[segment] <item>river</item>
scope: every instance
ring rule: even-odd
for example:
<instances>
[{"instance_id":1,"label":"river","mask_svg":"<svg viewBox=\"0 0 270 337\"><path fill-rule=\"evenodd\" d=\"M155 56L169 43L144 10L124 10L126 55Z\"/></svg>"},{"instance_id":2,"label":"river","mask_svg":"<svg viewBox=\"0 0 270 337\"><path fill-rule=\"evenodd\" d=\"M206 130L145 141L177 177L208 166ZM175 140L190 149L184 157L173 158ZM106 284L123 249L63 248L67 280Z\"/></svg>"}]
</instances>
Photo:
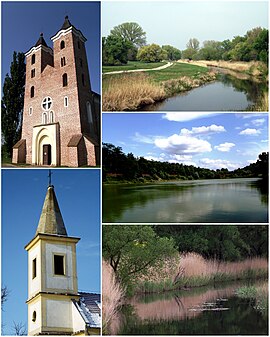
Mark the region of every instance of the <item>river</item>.
<instances>
[{"instance_id":1,"label":"river","mask_svg":"<svg viewBox=\"0 0 270 337\"><path fill-rule=\"evenodd\" d=\"M267 83L253 81L251 77L246 76L242 76L238 73L232 71L216 68L215 71L219 73L217 81L206 84L200 87L168 98L161 102L145 106L142 110L145 111L239 111L254 110L253 106L260 101L262 95L267 89Z\"/></svg>"},{"instance_id":2,"label":"river","mask_svg":"<svg viewBox=\"0 0 270 337\"><path fill-rule=\"evenodd\" d=\"M268 221L268 195L266 191L263 191L258 183L259 179L253 178L237 178L235 179L201 180L187 181L161 182L149 184L130 184L108 185L103 185L103 222L110 223L224 223L262 223Z\"/></svg>"},{"instance_id":3,"label":"river","mask_svg":"<svg viewBox=\"0 0 270 337\"><path fill-rule=\"evenodd\" d=\"M183 291L173 292L168 292L163 294L138 296L131 299L127 304L122 311L112 322L110 328L111 334L126 335L235 335L268 335L268 320L267 316L256 310L254 300L237 298L234 291L245 283L233 283L229 284L209 287L202 287Z\"/></svg>"}]
</instances>

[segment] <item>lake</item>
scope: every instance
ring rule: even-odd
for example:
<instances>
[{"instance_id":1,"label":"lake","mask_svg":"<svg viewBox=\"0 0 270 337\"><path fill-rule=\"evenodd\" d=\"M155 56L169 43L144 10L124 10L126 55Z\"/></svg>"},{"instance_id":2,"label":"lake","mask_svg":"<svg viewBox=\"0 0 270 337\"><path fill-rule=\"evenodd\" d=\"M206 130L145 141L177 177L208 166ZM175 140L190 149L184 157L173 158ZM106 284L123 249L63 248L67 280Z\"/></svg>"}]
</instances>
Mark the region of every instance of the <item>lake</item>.
<instances>
[{"instance_id":1,"label":"lake","mask_svg":"<svg viewBox=\"0 0 270 337\"><path fill-rule=\"evenodd\" d=\"M268 221L268 195L258 184L259 179L253 178L238 178L234 179L197 180L189 181L160 182L149 184L129 184L103 185L103 222L110 223L264 223Z\"/></svg>"},{"instance_id":2,"label":"lake","mask_svg":"<svg viewBox=\"0 0 270 337\"><path fill-rule=\"evenodd\" d=\"M131 299L112 322L110 329L111 334L126 335L268 335L268 320L267 316L256 310L254 300L248 299L240 299L235 294L235 290L245 283L234 283L230 284L199 288L174 292L168 292L163 294L138 296Z\"/></svg>"},{"instance_id":3,"label":"lake","mask_svg":"<svg viewBox=\"0 0 270 337\"><path fill-rule=\"evenodd\" d=\"M256 82L249 78L237 78L237 73L231 71L228 74L223 68L222 70L218 68L219 73L218 80L204 85L200 87L168 98L161 102L145 106L142 110L145 111L238 111L255 110L251 107L258 102L263 92L267 90L267 84L262 82Z\"/></svg>"}]
</instances>

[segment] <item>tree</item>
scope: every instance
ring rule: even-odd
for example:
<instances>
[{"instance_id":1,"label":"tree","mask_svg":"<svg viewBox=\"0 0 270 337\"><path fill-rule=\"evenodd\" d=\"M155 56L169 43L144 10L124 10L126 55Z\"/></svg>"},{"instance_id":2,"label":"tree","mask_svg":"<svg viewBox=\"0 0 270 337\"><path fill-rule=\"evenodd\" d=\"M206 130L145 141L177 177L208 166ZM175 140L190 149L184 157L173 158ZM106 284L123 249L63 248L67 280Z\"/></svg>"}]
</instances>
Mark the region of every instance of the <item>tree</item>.
<instances>
[{"instance_id":1,"label":"tree","mask_svg":"<svg viewBox=\"0 0 270 337\"><path fill-rule=\"evenodd\" d=\"M149 266L156 266L161 262L164 257L168 257L176 252L174 248L174 240L171 238L163 237L159 237L149 225L112 225L103 227L103 256L105 260L107 260L113 269L118 279L119 279L126 284L131 284L134 277L144 273Z\"/></svg>"},{"instance_id":2,"label":"tree","mask_svg":"<svg viewBox=\"0 0 270 337\"><path fill-rule=\"evenodd\" d=\"M13 321L13 327L14 335L22 336L27 335L26 327L25 324L21 323L22 322L18 323L17 323Z\"/></svg>"},{"instance_id":3,"label":"tree","mask_svg":"<svg viewBox=\"0 0 270 337\"><path fill-rule=\"evenodd\" d=\"M3 311L3 305L7 300L9 293L9 291L7 287L6 286L2 286L4 287L1 287L1 307Z\"/></svg>"},{"instance_id":4,"label":"tree","mask_svg":"<svg viewBox=\"0 0 270 337\"><path fill-rule=\"evenodd\" d=\"M105 65L117 65L126 64L128 60L128 55L129 51L132 47L131 43L127 41L120 37L109 35L107 38L103 37L102 40L102 64Z\"/></svg>"},{"instance_id":5,"label":"tree","mask_svg":"<svg viewBox=\"0 0 270 337\"><path fill-rule=\"evenodd\" d=\"M194 38L190 38L186 46L188 50L189 49L192 49L196 51L200 50L199 49L199 43L198 39Z\"/></svg>"},{"instance_id":6,"label":"tree","mask_svg":"<svg viewBox=\"0 0 270 337\"><path fill-rule=\"evenodd\" d=\"M140 48L137 54L137 58L139 61L146 62L159 62L162 60L167 58L167 52L160 47L159 45L155 44L150 44L152 45L145 46Z\"/></svg>"},{"instance_id":7,"label":"tree","mask_svg":"<svg viewBox=\"0 0 270 337\"><path fill-rule=\"evenodd\" d=\"M2 114L2 133L4 141L4 145L3 149L6 154L10 157L12 156L12 148L21 137L22 117L24 98L25 75L25 71L24 54L20 52L13 52L13 60L10 67L10 75L6 73L3 89L3 95L1 104Z\"/></svg>"},{"instance_id":8,"label":"tree","mask_svg":"<svg viewBox=\"0 0 270 337\"><path fill-rule=\"evenodd\" d=\"M119 37L123 39L132 43L132 45L136 46L137 48L142 46L146 44L146 33L145 33L140 25L134 22L126 22L114 27L110 32L110 34L114 37Z\"/></svg>"},{"instance_id":9,"label":"tree","mask_svg":"<svg viewBox=\"0 0 270 337\"><path fill-rule=\"evenodd\" d=\"M178 49L172 46L168 45L164 45L163 47L162 45L162 49L166 51L167 55L167 59L172 61L181 59L181 51Z\"/></svg>"}]
</instances>

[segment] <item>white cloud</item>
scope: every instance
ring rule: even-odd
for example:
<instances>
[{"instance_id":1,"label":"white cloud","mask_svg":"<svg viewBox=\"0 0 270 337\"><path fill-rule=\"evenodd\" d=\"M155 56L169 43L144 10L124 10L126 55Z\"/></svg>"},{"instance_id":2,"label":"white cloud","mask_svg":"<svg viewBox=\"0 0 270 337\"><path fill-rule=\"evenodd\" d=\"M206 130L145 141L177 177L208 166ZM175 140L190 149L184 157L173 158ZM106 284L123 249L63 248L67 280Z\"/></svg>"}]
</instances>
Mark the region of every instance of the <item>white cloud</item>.
<instances>
[{"instance_id":1,"label":"white cloud","mask_svg":"<svg viewBox=\"0 0 270 337\"><path fill-rule=\"evenodd\" d=\"M248 129L243 130L238 134L243 135L245 135L256 136L260 134L261 133L260 130L250 128L246 128Z\"/></svg>"},{"instance_id":2,"label":"white cloud","mask_svg":"<svg viewBox=\"0 0 270 337\"><path fill-rule=\"evenodd\" d=\"M163 138L157 139L155 141L155 145L167 153L180 155L189 155L212 151L211 145L209 142L190 136L185 136L175 134L167 138Z\"/></svg>"},{"instance_id":3,"label":"white cloud","mask_svg":"<svg viewBox=\"0 0 270 337\"><path fill-rule=\"evenodd\" d=\"M212 113L194 112L166 112L162 117L170 121L175 121L180 122L193 120L199 118L209 117L215 115L216 115L216 113Z\"/></svg>"},{"instance_id":4,"label":"white cloud","mask_svg":"<svg viewBox=\"0 0 270 337\"><path fill-rule=\"evenodd\" d=\"M221 144L220 144L214 147L216 149L219 151L224 152L229 152L231 148L235 146L235 144L233 143L226 142Z\"/></svg>"},{"instance_id":5,"label":"white cloud","mask_svg":"<svg viewBox=\"0 0 270 337\"><path fill-rule=\"evenodd\" d=\"M150 144L154 144L154 141L155 137L153 136L144 136L139 133L140 132L135 132L135 135L133 136L132 137L133 140L138 142Z\"/></svg>"},{"instance_id":6,"label":"white cloud","mask_svg":"<svg viewBox=\"0 0 270 337\"><path fill-rule=\"evenodd\" d=\"M201 165L200 166L207 168L216 170L217 169L227 168L229 170L233 170L238 168L239 166L240 168L239 163L233 163L229 161L220 159L215 159L203 158L199 161Z\"/></svg>"},{"instance_id":7,"label":"white cloud","mask_svg":"<svg viewBox=\"0 0 270 337\"><path fill-rule=\"evenodd\" d=\"M263 125L266 120L264 119L266 118L259 118L261 119L256 119L251 121L252 124L256 126L260 126Z\"/></svg>"},{"instance_id":8,"label":"white cloud","mask_svg":"<svg viewBox=\"0 0 270 337\"><path fill-rule=\"evenodd\" d=\"M224 127L213 124L209 126L192 127L191 131L185 128L181 129L180 133L181 135L185 135L194 134L199 135L213 133L225 132L226 131Z\"/></svg>"},{"instance_id":9,"label":"white cloud","mask_svg":"<svg viewBox=\"0 0 270 337\"><path fill-rule=\"evenodd\" d=\"M261 142L266 143L268 142L268 139L264 140L261 140Z\"/></svg>"}]
</instances>

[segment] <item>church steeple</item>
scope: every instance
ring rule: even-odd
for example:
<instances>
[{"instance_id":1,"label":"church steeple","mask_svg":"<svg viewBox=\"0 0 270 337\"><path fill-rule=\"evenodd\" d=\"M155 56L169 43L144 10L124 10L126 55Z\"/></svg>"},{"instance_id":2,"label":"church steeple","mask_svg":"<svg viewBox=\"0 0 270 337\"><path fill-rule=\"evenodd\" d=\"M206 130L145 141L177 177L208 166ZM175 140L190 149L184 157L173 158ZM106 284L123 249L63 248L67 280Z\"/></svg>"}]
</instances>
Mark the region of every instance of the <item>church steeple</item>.
<instances>
[{"instance_id":1,"label":"church steeple","mask_svg":"<svg viewBox=\"0 0 270 337\"><path fill-rule=\"evenodd\" d=\"M67 232L64 223L60 210L56 197L54 190L54 186L49 184L43 207L38 226L36 233L36 235L40 233L67 236Z\"/></svg>"},{"instance_id":2,"label":"church steeple","mask_svg":"<svg viewBox=\"0 0 270 337\"><path fill-rule=\"evenodd\" d=\"M40 36L38 40L35 45L35 47L38 47L40 45L44 45L42 46L48 47L44 38L43 37L43 33L40 33Z\"/></svg>"}]
</instances>

